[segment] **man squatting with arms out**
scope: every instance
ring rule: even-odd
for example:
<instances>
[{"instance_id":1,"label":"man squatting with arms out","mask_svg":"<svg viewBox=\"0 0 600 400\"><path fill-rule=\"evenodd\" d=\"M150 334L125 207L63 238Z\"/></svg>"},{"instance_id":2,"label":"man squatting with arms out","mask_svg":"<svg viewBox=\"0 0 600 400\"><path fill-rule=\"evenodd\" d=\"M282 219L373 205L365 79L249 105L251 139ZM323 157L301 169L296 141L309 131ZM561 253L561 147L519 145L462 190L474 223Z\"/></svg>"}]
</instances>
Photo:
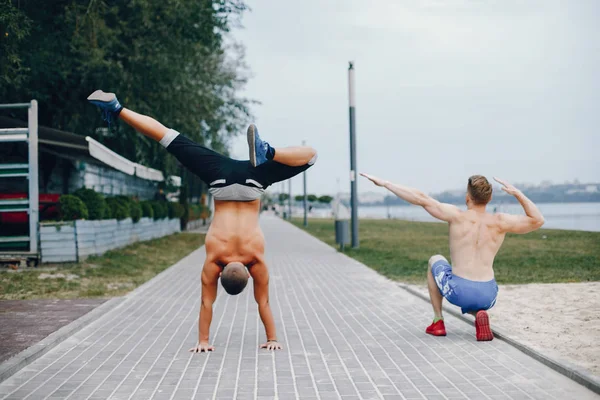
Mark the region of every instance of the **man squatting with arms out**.
<instances>
[{"instance_id":1,"label":"man squatting with arms out","mask_svg":"<svg viewBox=\"0 0 600 400\"><path fill-rule=\"evenodd\" d=\"M478 341L488 341L493 339L493 334L490 328L487 310L495 305L498 289L494 276L493 265L494 259L504 240L506 233L525 234L538 229L544 224L544 218L534 203L515 187L499 179L493 178L503 185L502 189L516 198L524 209L526 215L491 214L486 212L486 205L490 202L492 195L492 186L485 177L478 175L471 176L468 181L466 200L467 210L463 211L456 206L439 202L419 190L399 185L365 174L361 174L377 185L387 189L409 203L423 207L431 216L449 223L449 243L452 266L441 254L430 257L427 275L429 293L434 312L434 322L426 329L426 333L436 336L445 336L446 332L442 314L442 302L443 298L462 309L462 313L469 313L475 316L476 337Z\"/></svg>"},{"instance_id":2,"label":"man squatting with arms out","mask_svg":"<svg viewBox=\"0 0 600 400\"><path fill-rule=\"evenodd\" d=\"M274 183L286 180L306 170L316 162L316 150L310 147L273 148L259 137L257 127L250 125L247 132L250 155L250 161L240 161L231 159L192 141L176 131L168 128L152 118L122 107L113 93L105 93L99 90L89 95L88 100L102 110L104 117L108 122L117 117L144 135L160 143L187 168L207 184L215 202L215 213L205 240L206 258L201 277L202 289L199 323L199 340L192 352L214 351L214 347L209 344L209 329L211 324L213 304L216 298L219 277L226 292L232 296L241 293L247 284L249 276L253 277L255 298L260 316L265 328L267 340L261 347L271 350L282 349L277 340L276 329L269 301L269 274L265 261L264 252L265 240L259 225L260 198L266 188Z\"/></svg>"}]
</instances>

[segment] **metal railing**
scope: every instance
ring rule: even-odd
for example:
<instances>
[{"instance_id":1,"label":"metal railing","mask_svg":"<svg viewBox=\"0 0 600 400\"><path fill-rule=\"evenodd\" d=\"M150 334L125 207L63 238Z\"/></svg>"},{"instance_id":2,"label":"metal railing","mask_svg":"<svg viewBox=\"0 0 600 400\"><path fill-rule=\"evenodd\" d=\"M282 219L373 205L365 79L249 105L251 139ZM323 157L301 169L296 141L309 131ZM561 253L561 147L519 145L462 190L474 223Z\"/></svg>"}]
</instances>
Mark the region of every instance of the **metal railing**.
<instances>
[{"instance_id":1,"label":"metal railing","mask_svg":"<svg viewBox=\"0 0 600 400\"><path fill-rule=\"evenodd\" d=\"M28 180L28 194L27 199L0 199L0 213L27 211L29 223L29 236L0 236L0 243L25 243L29 241L27 254L38 256L39 197L38 175L39 171L38 156L38 104L35 99L28 103L0 104L0 109L28 108L28 128L18 128L20 127L0 129L0 143L17 142L26 142L28 146L28 164L0 164L0 179L23 177ZM4 256L13 251L0 252Z\"/></svg>"}]
</instances>

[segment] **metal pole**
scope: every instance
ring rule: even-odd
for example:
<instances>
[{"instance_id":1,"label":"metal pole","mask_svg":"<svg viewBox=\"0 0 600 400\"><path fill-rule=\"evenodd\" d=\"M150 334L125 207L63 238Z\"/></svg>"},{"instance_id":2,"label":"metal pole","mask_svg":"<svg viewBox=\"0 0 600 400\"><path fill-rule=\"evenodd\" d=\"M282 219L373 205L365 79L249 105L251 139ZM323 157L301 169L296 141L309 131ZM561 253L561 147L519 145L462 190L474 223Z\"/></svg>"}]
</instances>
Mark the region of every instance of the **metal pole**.
<instances>
[{"instance_id":1,"label":"metal pole","mask_svg":"<svg viewBox=\"0 0 600 400\"><path fill-rule=\"evenodd\" d=\"M11 104L2 104L0 105L0 109L22 108L28 108L32 106L32 103L15 103Z\"/></svg>"},{"instance_id":2,"label":"metal pole","mask_svg":"<svg viewBox=\"0 0 600 400\"><path fill-rule=\"evenodd\" d=\"M32 100L28 112L28 125L29 147L28 151L29 163L29 220L30 252L34 253L38 253L38 234L39 212L39 195L38 176L39 172L38 159L38 104L36 100Z\"/></svg>"},{"instance_id":3,"label":"metal pole","mask_svg":"<svg viewBox=\"0 0 600 400\"><path fill-rule=\"evenodd\" d=\"M286 219L285 203L283 196L285 192L285 183L283 180L281 183L281 190L278 203L280 206L282 217L282 218Z\"/></svg>"},{"instance_id":4,"label":"metal pole","mask_svg":"<svg viewBox=\"0 0 600 400\"><path fill-rule=\"evenodd\" d=\"M288 181L288 191L289 195L288 200L288 206L289 216L288 218L291 222L292 218L292 180L291 177Z\"/></svg>"},{"instance_id":5,"label":"metal pole","mask_svg":"<svg viewBox=\"0 0 600 400\"><path fill-rule=\"evenodd\" d=\"M307 191L307 173L305 170L303 173L303 192L304 196L303 198L304 218L304 226L307 227L308 225L308 221L307 216L308 212ZM303 141L302 143L304 147L305 145L306 141Z\"/></svg>"},{"instance_id":6,"label":"metal pole","mask_svg":"<svg viewBox=\"0 0 600 400\"><path fill-rule=\"evenodd\" d=\"M351 191L351 214L352 248L359 248L358 225L358 209L357 186L356 145L356 119L354 81L354 67L353 62L349 62L348 76L349 90L349 116L350 138L350 169Z\"/></svg>"}]
</instances>

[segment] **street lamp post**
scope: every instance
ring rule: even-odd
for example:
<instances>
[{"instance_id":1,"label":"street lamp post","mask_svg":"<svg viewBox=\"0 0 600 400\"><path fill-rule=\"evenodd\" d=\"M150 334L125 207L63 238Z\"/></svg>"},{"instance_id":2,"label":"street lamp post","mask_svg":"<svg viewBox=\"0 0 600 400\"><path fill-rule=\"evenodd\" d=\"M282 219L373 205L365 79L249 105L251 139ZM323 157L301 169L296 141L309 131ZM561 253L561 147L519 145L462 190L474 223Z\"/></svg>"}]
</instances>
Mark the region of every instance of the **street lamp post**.
<instances>
[{"instance_id":1,"label":"street lamp post","mask_svg":"<svg viewBox=\"0 0 600 400\"><path fill-rule=\"evenodd\" d=\"M356 146L356 111L355 102L354 79L354 67L353 62L349 62L348 76L349 94L349 117L350 139L350 169L351 191L351 229L352 233L351 238L351 243L353 248L359 248L358 225L358 209L357 186Z\"/></svg>"},{"instance_id":2,"label":"street lamp post","mask_svg":"<svg viewBox=\"0 0 600 400\"><path fill-rule=\"evenodd\" d=\"M292 181L291 177L288 181L288 196L289 194L288 201L288 205L289 219L291 222L292 216Z\"/></svg>"},{"instance_id":3,"label":"street lamp post","mask_svg":"<svg viewBox=\"0 0 600 400\"><path fill-rule=\"evenodd\" d=\"M307 216L308 212L307 191L307 174L306 169L303 173L303 192L304 196L303 198L304 218L304 226L307 227L308 225L308 221ZM303 141L302 143L304 147L305 145L306 141Z\"/></svg>"}]
</instances>

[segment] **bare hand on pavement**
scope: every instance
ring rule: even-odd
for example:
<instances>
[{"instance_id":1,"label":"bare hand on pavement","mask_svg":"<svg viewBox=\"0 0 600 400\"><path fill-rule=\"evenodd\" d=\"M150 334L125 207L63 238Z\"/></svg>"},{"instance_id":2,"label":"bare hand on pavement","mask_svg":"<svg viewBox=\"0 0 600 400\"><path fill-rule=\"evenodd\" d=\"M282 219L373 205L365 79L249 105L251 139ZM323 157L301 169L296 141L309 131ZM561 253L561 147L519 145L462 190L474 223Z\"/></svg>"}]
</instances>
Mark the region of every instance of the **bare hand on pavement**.
<instances>
[{"instance_id":1,"label":"bare hand on pavement","mask_svg":"<svg viewBox=\"0 0 600 400\"><path fill-rule=\"evenodd\" d=\"M214 347L210 345L207 343L201 343L199 344L193 348L192 348L188 351L196 353L201 352L210 352L214 351Z\"/></svg>"},{"instance_id":2,"label":"bare hand on pavement","mask_svg":"<svg viewBox=\"0 0 600 400\"><path fill-rule=\"evenodd\" d=\"M270 341L266 343L265 343L260 346L261 349L273 350L277 350L282 349L282 346L276 341Z\"/></svg>"}]
</instances>

